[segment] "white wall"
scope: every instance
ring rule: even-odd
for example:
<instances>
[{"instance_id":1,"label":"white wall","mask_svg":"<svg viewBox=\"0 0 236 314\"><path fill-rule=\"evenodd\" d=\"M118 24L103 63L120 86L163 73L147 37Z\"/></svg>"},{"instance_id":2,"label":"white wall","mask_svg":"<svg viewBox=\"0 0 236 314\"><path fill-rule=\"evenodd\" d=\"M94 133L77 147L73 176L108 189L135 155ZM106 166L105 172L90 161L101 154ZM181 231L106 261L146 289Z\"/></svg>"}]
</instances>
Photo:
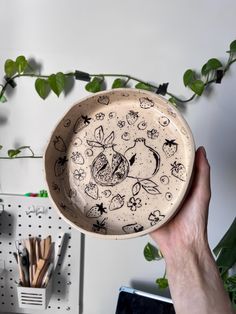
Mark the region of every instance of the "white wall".
<instances>
[{"instance_id":1,"label":"white wall","mask_svg":"<svg viewBox=\"0 0 236 314\"><path fill-rule=\"evenodd\" d=\"M3 65L5 60L23 54L28 58L33 58L41 67L42 73L49 74L53 72L79 69L93 73L127 73L152 82L170 82L169 90L184 97L191 94L183 87L182 75L188 67L199 69L210 57L217 57L225 62L228 45L236 37L235 24L236 1L231 0L219 1L195 1L179 0L175 1L137 0L118 1L40 0L1 0L0 37L0 77L3 78ZM192 129L197 145L202 145L206 147L212 171L212 198L209 221L209 239L212 247L217 243L235 216L236 156L235 134L236 98L236 63L224 79L221 85L214 86L209 94L187 105L183 112ZM117 242L86 238L85 250L84 297L84 314L114 313L118 287L123 284L146 288L153 291L153 283L156 277L162 274L163 264L148 263L143 259L142 250L149 238L145 237L139 239ZM52 94L45 102L39 98L33 88L34 83L32 79L19 79L14 93L10 93L8 102L0 105L0 142L4 147L4 154L8 148L18 145L30 145L37 154L42 154L49 135L56 122L73 103L88 93L83 88L83 83L77 82L66 97L62 96L58 99ZM0 192L23 193L30 191L37 191L45 187L42 160L14 160L0 162Z\"/></svg>"}]
</instances>

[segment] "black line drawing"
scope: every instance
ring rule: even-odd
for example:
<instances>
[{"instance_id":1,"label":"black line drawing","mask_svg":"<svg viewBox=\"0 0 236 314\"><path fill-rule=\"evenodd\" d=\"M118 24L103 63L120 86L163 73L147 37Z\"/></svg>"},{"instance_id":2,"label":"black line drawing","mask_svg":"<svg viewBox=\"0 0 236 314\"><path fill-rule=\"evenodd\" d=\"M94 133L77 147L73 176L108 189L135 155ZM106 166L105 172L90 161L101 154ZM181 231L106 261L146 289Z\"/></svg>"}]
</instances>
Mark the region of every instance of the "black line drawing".
<instances>
[{"instance_id":1,"label":"black line drawing","mask_svg":"<svg viewBox=\"0 0 236 314\"><path fill-rule=\"evenodd\" d=\"M169 183L169 177L165 175L164 175L160 177L160 182L165 185L168 185Z\"/></svg>"},{"instance_id":2,"label":"black line drawing","mask_svg":"<svg viewBox=\"0 0 236 314\"><path fill-rule=\"evenodd\" d=\"M106 198L110 197L111 193L111 190L108 190L108 189L102 192L102 193L105 197Z\"/></svg>"},{"instance_id":3,"label":"black line drawing","mask_svg":"<svg viewBox=\"0 0 236 314\"><path fill-rule=\"evenodd\" d=\"M79 130L83 128L83 127L88 125L90 124L90 120L92 120L92 118L91 118L86 115L85 116L81 115L76 121L74 125L73 131L76 135L77 134Z\"/></svg>"},{"instance_id":4,"label":"black line drawing","mask_svg":"<svg viewBox=\"0 0 236 314\"><path fill-rule=\"evenodd\" d=\"M104 105L108 105L110 101L108 96L99 96L97 100L98 102L99 103Z\"/></svg>"},{"instance_id":5,"label":"black line drawing","mask_svg":"<svg viewBox=\"0 0 236 314\"><path fill-rule=\"evenodd\" d=\"M106 209L107 208L103 206L103 203L99 204L97 204L89 209L86 214L86 217L91 218L98 218L104 214L105 213L107 213Z\"/></svg>"},{"instance_id":6,"label":"black line drawing","mask_svg":"<svg viewBox=\"0 0 236 314\"><path fill-rule=\"evenodd\" d=\"M154 210L154 211L150 213L148 219L150 222L151 226L154 226L155 225L166 217L165 216L164 214L163 216L159 210Z\"/></svg>"},{"instance_id":7,"label":"black line drawing","mask_svg":"<svg viewBox=\"0 0 236 314\"><path fill-rule=\"evenodd\" d=\"M68 194L69 198L75 198L77 195L77 191L74 189L70 188Z\"/></svg>"},{"instance_id":8,"label":"black line drawing","mask_svg":"<svg viewBox=\"0 0 236 314\"><path fill-rule=\"evenodd\" d=\"M175 139L171 140L165 139L165 141L162 147L162 149L168 159L169 158L171 157L177 152L178 148L178 144L174 141L176 141Z\"/></svg>"},{"instance_id":9,"label":"black line drawing","mask_svg":"<svg viewBox=\"0 0 236 314\"><path fill-rule=\"evenodd\" d=\"M67 119L63 120L63 126L65 127L69 127L71 124L71 120L70 119Z\"/></svg>"},{"instance_id":10,"label":"black line drawing","mask_svg":"<svg viewBox=\"0 0 236 314\"><path fill-rule=\"evenodd\" d=\"M61 157L60 157L55 161L54 168L54 173L56 177L61 176L64 172L66 168L66 164L68 161L67 157L65 156Z\"/></svg>"},{"instance_id":11,"label":"black line drawing","mask_svg":"<svg viewBox=\"0 0 236 314\"><path fill-rule=\"evenodd\" d=\"M85 171L81 168L79 170L77 169L73 172L73 176L76 180L83 181L85 179L86 175Z\"/></svg>"},{"instance_id":12,"label":"black line drawing","mask_svg":"<svg viewBox=\"0 0 236 314\"><path fill-rule=\"evenodd\" d=\"M86 156L90 157L93 156L93 150L91 149L86 149L85 152Z\"/></svg>"},{"instance_id":13,"label":"black line drawing","mask_svg":"<svg viewBox=\"0 0 236 314\"><path fill-rule=\"evenodd\" d=\"M74 163L77 164L83 165L84 163L84 159L82 155L82 154L77 151L76 152L72 152L72 154L71 158Z\"/></svg>"},{"instance_id":14,"label":"black line drawing","mask_svg":"<svg viewBox=\"0 0 236 314\"><path fill-rule=\"evenodd\" d=\"M126 196L120 196L122 195L118 194L116 195L112 198L109 206L109 210L111 211L119 209L122 207L123 207L124 203L124 197Z\"/></svg>"},{"instance_id":15,"label":"black line drawing","mask_svg":"<svg viewBox=\"0 0 236 314\"><path fill-rule=\"evenodd\" d=\"M171 174L175 177L181 180L182 181L186 181L186 170L185 166L181 163L177 163L176 160L172 165L171 163L172 168L171 169Z\"/></svg>"},{"instance_id":16,"label":"black line drawing","mask_svg":"<svg viewBox=\"0 0 236 314\"><path fill-rule=\"evenodd\" d=\"M119 128L123 128L125 125L125 121L121 120L120 119L117 123L117 125Z\"/></svg>"},{"instance_id":17,"label":"black line drawing","mask_svg":"<svg viewBox=\"0 0 236 314\"><path fill-rule=\"evenodd\" d=\"M97 113L95 116L97 121L98 120L103 120L105 116L105 114L101 112Z\"/></svg>"},{"instance_id":18,"label":"black line drawing","mask_svg":"<svg viewBox=\"0 0 236 314\"><path fill-rule=\"evenodd\" d=\"M105 218L101 221L97 220L96 223L95 222L92 226L92 231L97 233L106 234L107 234L106 220L109 218Z\"/></svg>"},{"instance_id":19,"label":"black line drawing","mask_svg":"<svg viewBox=\"0 0 236 314\"><path fill-rule=\"evenodd\" d=\"M89 184L86 184L84 192L90 197L96 200L98 199L98 189L97 185L91 182L87 183Z\"/></svg>"},{"instance_id":20,"label":"black line drawing","mask_svg":"<svg viewBox=\"0 0 236 314\"><path fill-rule=\"evenodd\" d=\"M104 150L93 160L91 167L91 172L94 179L97 184L104 186L113 186L123 181L127 176L129 169L129 165L127 159L120 153L115 150L113 142L115 137L114 130L104 139L104 133L103 128L104 127L100 126L94 130L94 136L96 141L91 141L87 140L88 145L95 147L99 147Z\"/></svg>"},{"instance_id":21,"label":"black line drawing","mask_svg":"<svg viewBox=\"0 0 236 314\"><path fill-rule=\"evenodd\" d=\"M52 183L52 188L55 192L59 193L60 192L60 188L57 183L53 182Z\"/></svg>"},{"instance_id":22,"label":"black line drawing","mask_svg":"<svg viewBox=\"0 0 236 314\"><path fill-rule=\"evenodd\" d=\"M122 227L122 229L125 233L130 234L135 232L139 232L143 231L144 227L142 225L137 223L132 223L134 224L128 224Z\"/></svg>"},{"instance_id":23,"label":"black line drawing","mask_svg":"<svg viewBox=\"0 0 236 314\"><path fill-rule=\"evenodd\" d=\"M112 119L116 117L116 112L110 112L108 116L109 116L110 119Z\"/></svg>"},{"instance_id":24,"label":"black line drawing","mask_svg":"<svg viewBox=\"0 0 236 314\"><path fill-rule=\"evenodd\" d=\"M62 137L60 136L55 136L55 139L53 141L54 147L57 151L61 152L64 152L65 154L66 150L67 150L66 145Z\"/></svg>"},{"instance_id":25,"label":"black line drawing","mask_svg":"<svg viewBox=\"0 0 236 314\"><path fill-rule=\"evenodd\" d=\"M167 111L173 118L176 118L176 114L173 110L172 108L168 108Z\"/></svg>"},{"instance_id":26,"label":"black line drawing","mask_svg":"<svg viewBox=\"0 0 236 314\"><path fill-rule=\"evenodd\" d=\"M158 138L159 134L160 133L156 130L158 129L154 129L150 130L147 130L147 137L151 139L155 139Z\"/></svg>"},{"instance_id":27,"label":"black line drawing","mask_svg":"<svg viewBox=\"0 0 236 314\"><path fill-rule=\"evenodd\" d=\"M142 207L142 202L140 198L137 198L131 197L127 203L127 208L128 206L131 211L136 211L138 207L139 208Z\"/></svg>"},{"instance_id":28,"label":"black line drawing","mask_svg":"<svg viewBox=\"0 0 236 314\"><path fill-rule=\"evenodd\" d=\"M163 116L162 116L160 117L159 117L158 121L161 126L165 127L169 125L170 121L167 117Z\"/></svg>"},{"instance_id":29,"label":"black line drawing","mask_svg":"<svg viewBox=\"0 0 236 314\"><path fill-rule=\"evenodd\" d=\"M135 183L132 187L132 192L133 196L135 196L140 192L141 188L141 184L139 181Z\"/></svg>"},{"instance_id":30,"label":"black line drawing","mask_svg":"<svg viewBox=\"0 0 236 314\"><path fill-rule=\"evenodd\" d=\"M154 102L150 99L147 97L142 97L139 99L140 105L140 107L144 109L148 109L154 106Z\"/></svg>"},{"instance_id":31,"label":"black line drawing","mask_svg":"<svg viewBox=\"0 0 236 314\"><path fill-rule=\"evenodd\" d=\"M130 169L129 170L129 177L132 177L138 179L147 179L152 177L158 172L160 165L160 157L159 153L149 146L146 145L146 140L143 138L138 138L134 140L134 145L126 150L124 156L125 154L125 156L129 162ZM144 167L145 167L145 171L143 171ZM148 165L148 167L147 167L144 165Z\"/></svg>"},{"instance_id":32,"label":"black line drawing","mask_svg":"<svg viewBox=\"0 0 236 314\"><path fill-rule=\"evenodd\" d=\"M122 96L125 97L129 97L129 93L123 93Z\"/></svg>"},{"instance_id":33,"label":"black line drawing","mask_svg":"<svg viewBox=\"0 0 236 314\"><path fill-rule=\"evenodd\" d=\"M128 132L124 132L121 137L124 141L129 141L130 139L131 138L129 133Z\"/></svg>"},{"instance_id":34,"label":"black line drawing","mask_svg":"<svg viewBox=\"0 0 236 314\"><path fill-rule=\"evenodd\" d=\"M145 130L147 127L147 122L145 121L141 121L137 126L139 130Z\"/></svg>"},{"instance_id":35,"label":"black line drawing","mask_svg":"<svg viewBox=\"0 0 236 314\"><path fill-rule=\"evenodd\" d=\"M165 197L167 201L171 201L173 197L172 193L171 192L167 192L165 195Z\"/></svg>"},{"instance_id":36,"label":"black line drawing","mask_svg":"<svg viewBox=\"0 0 236 314\"><path fill-rule=\"evenodd\" d=\"M72 144L74 147L77 147L81 145L82 144L82 140L78 137L75 137Z\"/></svg>"},{"instance_id":37,"label":"black line drawing","mask_svg":"<svg viewBox=\"0 0 236 314\"><path fill-rule=\"evenodd\" d=\"M139 115L137 114L139 113L132 110L130 110L126 115L126 119L129 125L131 125L135 124L135 123L138 119Z\"/></svg>"}]
</instances>

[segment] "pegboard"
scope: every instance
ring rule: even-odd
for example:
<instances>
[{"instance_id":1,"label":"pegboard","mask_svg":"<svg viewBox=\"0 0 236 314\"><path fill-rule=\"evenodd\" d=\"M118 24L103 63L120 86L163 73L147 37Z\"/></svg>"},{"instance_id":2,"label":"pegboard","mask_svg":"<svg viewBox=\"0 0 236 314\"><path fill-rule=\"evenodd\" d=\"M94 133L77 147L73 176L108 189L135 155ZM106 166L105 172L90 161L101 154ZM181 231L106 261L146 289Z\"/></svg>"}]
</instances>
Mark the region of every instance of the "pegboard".
<instances>
[{"instance_id":1,"label":"pegboard","mask_svg":"<svg viewBox=\"0 0 236 314\"><path fill-rule=\"evenodd\" d=\"M3 210L0 214L0 312L7 313L64 313L79 314L80 284L81 275L80 273L82 237L80 233L68 224L58 215L56 210L52 208L49 198L33 198L10 196L1 197L0 205ZM52 277L53 283L52 295L47 310L36 310L19 308L17 296L17 281L19 281L18 267L13 255L16 250L15 241L33 236L40 238L44 238L49 235L52 235L52 240L55 244L55 251L61 243L59 242L65 232L65 239L60 256L58 261L58 265Z\"/></svg>"}]
</instances>

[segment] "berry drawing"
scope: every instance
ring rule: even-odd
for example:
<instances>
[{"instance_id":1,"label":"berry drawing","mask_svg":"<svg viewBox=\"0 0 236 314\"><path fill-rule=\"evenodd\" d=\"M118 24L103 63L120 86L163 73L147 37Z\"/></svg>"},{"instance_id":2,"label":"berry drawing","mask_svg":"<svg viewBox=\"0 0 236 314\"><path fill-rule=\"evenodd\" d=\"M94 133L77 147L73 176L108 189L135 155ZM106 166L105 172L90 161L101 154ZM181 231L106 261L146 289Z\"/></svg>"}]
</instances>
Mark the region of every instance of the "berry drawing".
<instances>
[{"instance_id":1,"label":"berry drawing","mask_svg":"<svg viewBox=\"0 0 236 314\"><path fill-rule=\"evenodd\" d=\"M173 156L177 151L178 147L178 144L174 141L176 140L170 140L166 139L164 145L163 143L162 149L164 152L167 158L169 158Z\"/></svg>"},{"instance_id":2,"label":"berry drawing","mask_svg":"<svg viewBox=\"0 0 236 314\"><path fill-rule=\"evenodd\" d=\"M103 206L103 203L100 204L97 204L90 209L86 214L87 217L90 218L97 218L103 215L103 213L107 213L105 209L107 208Z\"/></svg>"},{"instance_id":3,"label":"berry drawing","mask_svg":"<svg viewBox=\"0 0 236 314\"><path fill-rule=\"evenodd\" d=\"M116 210L121 208L122 206L123 208L124 202L124 197L126 196L122 196L119 194L115 195L111 200L111 202L109 208L110 211Z\"/></svg>"},{"instance_id":4,"label":"berry drawing","mask_svg":"<svg viewBox=\"0 0 236 314\"><path fill-rule=\"evenodd\" d=\"M66 146L64 141L61 136L55 136L55 139L53 141L54 146L57 151L62 152L66 152Z\"/></svg>"},{"instance_id":5,"label":"berry drawing","mask_svg":"<svg viewBox=\"0 0 236 314\"><path fill-rule=\"evenodd\" d=\"M128 234L136 232L141 232L144 228L141 224L135 223L131 224L128 224L122 227L122 230L126 233Z\"/></svg>"},{"instance_id":6,"label":"berry drawing","mask_svg":"<svg viewBox=\"0 0 236 314\"><path fill-rule=\"evenodd\" d=\"M135 111L131 110L126 114L126 119L129 125L133 125L138 119L139 115L138 116L138 112L133 112Z\"/></svg>"},{"instance_id":7,"label":"berry drawing","mask_svg":"<svg viewBox=\"0 0 236 314\"><path fill-rule=\"evenodd\" d=\"M140 107L144 109L148 109L154 106L154 104L152 100L147 97L142 97L139 99L140 105Z\"/></svg>"},{"instance_id":8,"label":"berry drawing","mask_svg":"<svg viewBox=\"0 0 236 314\"><path fill-rule=\"evenodd\" d=\"M98 200L98 189L97 185L91 182L87 184L86 184L84 192L90 197L96 200L97 198Z\"/></svg>"},{"instance_id":9,"label":"berry drawing","mask_svg":"<svg viewBox=\"0 0 236 314\"><path fill-rule=\"evenodd\" d=\"M177 163L176 160L172 165L171 163L172 168L171 169L171 174L175 177L183 181L186 181L186 170L185 166L181 163Z\"/></svg>"}]
</instances>

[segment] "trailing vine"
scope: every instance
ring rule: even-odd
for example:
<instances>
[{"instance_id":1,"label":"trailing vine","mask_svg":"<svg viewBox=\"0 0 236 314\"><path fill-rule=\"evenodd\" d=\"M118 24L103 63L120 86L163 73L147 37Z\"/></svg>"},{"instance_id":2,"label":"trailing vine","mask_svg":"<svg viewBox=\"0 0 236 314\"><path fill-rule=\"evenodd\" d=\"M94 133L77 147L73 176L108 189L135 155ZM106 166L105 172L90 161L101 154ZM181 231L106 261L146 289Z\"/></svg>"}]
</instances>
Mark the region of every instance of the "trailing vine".
<instances>
[{"instance_id":1,"label":"trailing vine","mask_svg":"<svg viewBox=\"0 0 236 314\"><path fill-rule=\"evenodd\" d=\"M93 74L77 70L67 73L59 72L48 75L43 75L35 71L25 56L18 56L15 60L9 59L5 60L4 69L5 75L3 84L0 84L0 102L7 102L6 91L9 87L14 88L16 87L16 80L21 77L28 77L35 78L35 82L34 86L37 93L42 99L46 99L51 91L59 97L62 92L66 90L66 84L69 79L77 80L86 82L85 89L89 92L95 93L104 90L106 85L104 83L107 78L114 78L111 88L127 88L131 85L138 89L148 90L166 97L173 105L177 106L181 103L187 103L202 95L209 85L220 83L232 64L236 61L236 39L230 43L228 52L228 58L224 65L218 58L212 58L205 62L199 72L188 68L183 75L183 82L185 86L190 89L193 93L189 98L183 99L169 91L169 82L155 85L127 74L111 74L107 73ZM42 158L42 156L35 156L32 150L28 145L14 149L8 150L8 157L0 157L0 159L31 158ZM26 149L31 150L31 154L26 156L18 156ZM0 150L2 149L2 145L0 145Z\"/></svg>"}]
</instances>

